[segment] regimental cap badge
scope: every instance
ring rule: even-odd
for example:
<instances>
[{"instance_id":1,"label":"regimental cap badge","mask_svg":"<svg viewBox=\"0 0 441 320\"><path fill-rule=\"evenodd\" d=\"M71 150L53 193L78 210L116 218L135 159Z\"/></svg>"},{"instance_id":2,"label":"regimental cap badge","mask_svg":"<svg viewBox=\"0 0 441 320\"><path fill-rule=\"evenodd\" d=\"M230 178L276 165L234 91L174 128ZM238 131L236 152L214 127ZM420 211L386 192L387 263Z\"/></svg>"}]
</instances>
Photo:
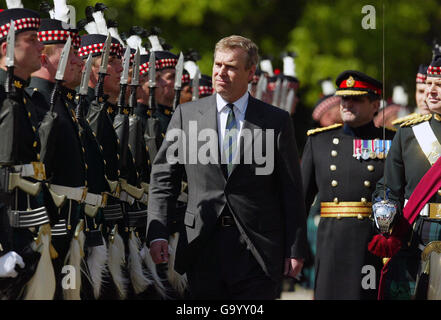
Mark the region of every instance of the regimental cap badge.
<instances>
[{"instance_id":1,"label":"regimental cap badge","mask_svg":"<svg viewBox=\"0 0 441 320\"><path fill-rule=\"evenodd\" d=\"M352 76L348 76L350 77L346 80L346 86L349 87L353 87L355 83L355 81L353 77Z\"/></svg>"}]
</instances>

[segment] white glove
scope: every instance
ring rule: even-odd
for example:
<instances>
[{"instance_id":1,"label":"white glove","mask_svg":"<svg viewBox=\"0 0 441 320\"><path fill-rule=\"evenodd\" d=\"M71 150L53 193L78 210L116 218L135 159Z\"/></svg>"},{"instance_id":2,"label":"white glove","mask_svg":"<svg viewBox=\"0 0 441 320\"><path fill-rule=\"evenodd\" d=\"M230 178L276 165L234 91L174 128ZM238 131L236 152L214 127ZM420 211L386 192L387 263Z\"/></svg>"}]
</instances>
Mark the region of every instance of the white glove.
<instances>
[{"instance_id":1,"label":"white glove","mask_svg":"<svg viewBox=\"0 0 441 320\"><path fill-rule=\"evenodd\" d=\"M25 264L21 256L19 255L14 251L11 251L0 257L0 278L12 277L13 278L17 277L18 273L15 270L15 265L18 264L21 268L25 268Z\"/></svg>"}]
</instances>

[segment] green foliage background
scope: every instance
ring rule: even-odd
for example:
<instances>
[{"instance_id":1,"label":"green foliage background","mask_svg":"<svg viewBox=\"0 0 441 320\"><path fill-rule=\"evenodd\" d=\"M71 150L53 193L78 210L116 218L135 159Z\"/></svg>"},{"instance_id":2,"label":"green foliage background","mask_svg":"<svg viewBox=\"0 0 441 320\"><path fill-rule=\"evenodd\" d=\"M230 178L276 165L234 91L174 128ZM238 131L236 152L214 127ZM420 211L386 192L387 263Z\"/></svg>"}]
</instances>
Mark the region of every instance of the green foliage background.
<instances>
[{"instance_id":1,"label":"green foliage background","mask_svg":"<svg viewBox=\"0 0 441 320\"><path fill-rule=\"evenodd\" d=\"M118 20L120 32L127 32L131 26L138 25L147 28L158 26L162 31L162 37L173 46L172 51L176 53L192 48L198 50L203 58L198 63L203 73L211 74L213 48L218 39L228 35L239 34L251 38L259 45L260 53L272 56L274 68L283 69L280 54L286 51L294 51L299 55L296 59L296 69L300 84L301 101L305 106L313 107L320 95L321 89L317 81L330 76L334 80L340 72L347 69L357 69L381 80L385 80L386 97L390 97L393 85L400 84L405 86L409 95L409 104L414 105L415 76L419 63L430 63L432 56L432 41L436 38L441 39L441 0L424 0L420 1L408 0L337 0L331 1L317 0L161 0L68 0L68 4L74 5L77 10L77 20L84 18L85 7L102 1L110 8L105 12L106 18ZM361 23L366 14L361 11L366 4L375 7L375 29L363 30ZM22 0L26 8L38 9L39 0Z\"/></svg>"}]
</instances>

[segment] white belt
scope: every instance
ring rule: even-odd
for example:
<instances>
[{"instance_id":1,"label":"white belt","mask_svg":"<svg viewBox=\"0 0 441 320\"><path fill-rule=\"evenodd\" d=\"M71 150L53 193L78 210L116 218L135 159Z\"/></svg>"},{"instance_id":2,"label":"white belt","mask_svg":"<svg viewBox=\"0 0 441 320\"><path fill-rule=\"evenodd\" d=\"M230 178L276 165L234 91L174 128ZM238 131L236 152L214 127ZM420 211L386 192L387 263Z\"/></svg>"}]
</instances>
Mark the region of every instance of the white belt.
<instances>
[{"instance_id":1,"label":"white belt","mask_svg":"<svg viewBox=\"0 0 441 320\"><path fill-rule=\"evenodd\" d=\"M133 204L135 200L135 198L134 198L127 193L128 192L122 191L121 190L119 199L122 201L127 202L131 205L133 205Z\"/></svg>"},{"instance_id":2,"label":"white belt","mask_svg":"<svg viewBox=\"0 0 441 320\"><path fill-rule=\"evenodd\" d=\"M419 215L424 217L428 217L429 215L429 203L426 203L422 210L420 211ZM405 199L404 204L405 207L408 201L408 199Z\"/></svg>"},{"instance_id":3,"label":"white belt","mask_svg":"<svg viewBox=\"0 0 441 320\"><path fill-rule=\"evenodd\" d=\"M22 177L32 177L38 180L45 180L45 167L43 163L39 162L34 162L34 163L19 165L15 165L14 168L20 175Z\"/></svg>"},{"instance_id":4,"label":"white belt","mask_svg":"<svg viewBox=\"0 0 441 320\"><path fill-rule=\"evenodd\" d=\"M88 192L84 200L84 202L88 204L96 207L97 206L102 206L102 195L94 194Z\"/></svg>"},{"instance_id":5,"label":"white belt","mask_svg":"<svg viewBox=\"0 0 441 320\"><path fill-rule=\"evenodd\" d=\"M84 187L70 187L58 185L51 184L50 187L51 190L60 195L65 195L68 199L73 200L75 200L81 202L86 198L84 194L88 190Z\"/></svg>"}]
</instances>

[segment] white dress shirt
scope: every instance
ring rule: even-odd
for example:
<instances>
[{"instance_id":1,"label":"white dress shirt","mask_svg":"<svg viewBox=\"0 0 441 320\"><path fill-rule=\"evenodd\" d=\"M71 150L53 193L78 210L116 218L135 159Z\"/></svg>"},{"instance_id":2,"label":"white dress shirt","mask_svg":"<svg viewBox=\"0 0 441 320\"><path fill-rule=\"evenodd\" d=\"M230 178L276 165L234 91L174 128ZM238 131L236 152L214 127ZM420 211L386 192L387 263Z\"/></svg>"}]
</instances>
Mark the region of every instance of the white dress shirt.
<instances>
[{"instance_id":1,"label":"white dress shirt","mask_svg":"<svg viewBox=\"0 0 441 320\"><path fill-rule=\"evenodd\" d=\"M217 119L219 146L219 151L220 149L222 159L224 159L223 140L224 140L225 132L226 125L229 111L229 107L226 105L230 102L225 101L220 95L216 93L217 113ZM237 137L236 150L240 150L240 139L239 139L244 122L245 117L245 113L247 108L249 98L249 94L247 91L243 96L234 102L233 101L234 106L233 109L236 121L238 124L238 133Z\"/></svg>"}]
</instances>

